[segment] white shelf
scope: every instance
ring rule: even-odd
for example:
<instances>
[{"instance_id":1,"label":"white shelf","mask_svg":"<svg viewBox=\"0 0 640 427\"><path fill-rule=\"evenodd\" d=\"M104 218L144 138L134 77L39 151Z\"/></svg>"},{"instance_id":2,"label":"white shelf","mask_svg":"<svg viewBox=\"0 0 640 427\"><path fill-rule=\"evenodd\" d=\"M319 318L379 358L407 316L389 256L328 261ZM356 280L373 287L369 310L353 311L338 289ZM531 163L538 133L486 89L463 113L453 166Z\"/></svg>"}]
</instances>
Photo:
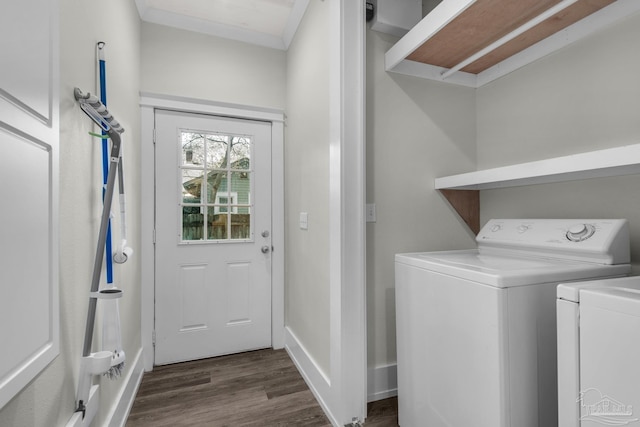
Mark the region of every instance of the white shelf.
<instances>
[{"instance_id":1,"label":"white shelf","mask_svg":"<svg viewBox=\"0 0 640 427\"><path fill-rule=\"evenodd\" d=\"M419 62L407 58L431 42L433 52L451 52L450 56L470 48L460 44L472 41L473 37L466 37L462 40L442 40L444 36L438 36L450 26L454 29L459 17L466 22L471 22L480 30L486 26L486 15L475 11L490 3L494 13L499 14L501 9L508 9L507 5L501 5L500 1L474 0L443 0L440 4L392 47L385 55L385 67L387 71L477 88L541 58L640 10L640 0L618 0L607 6L562 29L532 45L527 45L520 36L529 31L545 34L544 25L554 26L553 21L561 18L563 11L554 16L550 21L544 22L545 13L549 14L553 7L516 28L511 27L512 22L505 22L505 28L494 28L497 32L493 42L467 58L461 59L459 63L446 66L440 63L431 63L427 57ZM562 0L554 7L558 10L581 6L579 1L571 0ZM497 59L501 57L503 48L506 58L496 63L489 58L486 66L480 67L478 63L474 66L473 61L478 58L482 61L493 56ZM454 34L464 30L464 26L460 31L454 30ZM508 33L502 37L500 31Z\"/></svg>"},{"instance_id":2,"label":"white shelf","mask_svg":"<svg viewBox=\"0 0 640 427\"><path fill-rule=\"evenodd\" d=\"M444 177L435 179L435 189L464 190L481 190L557 182L634 174L640 174L640 144L636 144L614 148L601 150L502 167Z\"/></svg>"}]
</instances>

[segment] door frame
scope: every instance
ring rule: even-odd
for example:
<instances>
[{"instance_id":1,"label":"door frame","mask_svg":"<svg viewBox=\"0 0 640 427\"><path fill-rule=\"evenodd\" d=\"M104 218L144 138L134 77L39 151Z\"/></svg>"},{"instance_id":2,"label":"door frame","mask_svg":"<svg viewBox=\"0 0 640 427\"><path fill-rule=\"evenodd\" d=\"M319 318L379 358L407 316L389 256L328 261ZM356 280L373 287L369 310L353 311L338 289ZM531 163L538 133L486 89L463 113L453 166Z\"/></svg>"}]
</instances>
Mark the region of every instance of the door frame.
<instances>
[{"instance_id":1,"label":"door frame","mask_svg":"<svg viewBox=\"0 0 640 427\"><path fill-rule=\"evenodd\" d=\"M271 135L272 151L272 245L274 249L271 254L272 266L272 347L276 349L283 348L285 342L284 311L284 112L280 110L225 103L205 100L142 92L140 96L141 118L141 148L140 152L141 178L141 246L140 250L141 268L141 336L145 371L151 371L154 365L155 355L154 341L155 291L155 157L154 140L155 110L159 109L268 122L272 125Z\"/></svg>"},{"instance_id":2,"label":"door frame","mask_svg":"<svg viewBox=\"0 0 640 427\"><path fill-rule=\"evenodd\" d=\"M366 179L366 39L365 1L331 0L330 5L330 153L330 265L331 369L332 407L339 425L345 425L355 419L364 422L367 416L367 385L368 377L366 283L366 223L365 219Z\"/></svg>"}]
</instances>

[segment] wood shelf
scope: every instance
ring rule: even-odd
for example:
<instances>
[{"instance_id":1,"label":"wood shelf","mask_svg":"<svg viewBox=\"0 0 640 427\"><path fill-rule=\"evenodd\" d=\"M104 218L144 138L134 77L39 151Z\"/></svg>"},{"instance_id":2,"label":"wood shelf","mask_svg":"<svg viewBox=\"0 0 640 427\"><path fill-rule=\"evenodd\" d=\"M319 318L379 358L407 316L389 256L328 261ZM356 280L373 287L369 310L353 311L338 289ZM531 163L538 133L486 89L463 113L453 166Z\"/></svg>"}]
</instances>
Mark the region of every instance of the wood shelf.
<instances>
[{"instance_id":1,"label":"wood shelf","mask_svg":"<svg viewBox=\"0 0 640 427\"><path fill-rule=\"evenodd\" d=\"M435 179L435 189L439 190L473 231L477 233L479 229L479 194L480 190L558 182L635 174L640 174L640 144L630 145L531 162L483 170L439 178Z\"/></svg>"},{"instance_id":2,"label":"wood shelf","mask_svg":"<svg viewBox=\"0 0 640 427\"><path fill-rule=\"evenodd\" d=\"M390 71L473 87L479 87L586 36L631 14L640 10L640 0L444 0L385 54L385 68Z\"/></svg>"}]
</instances>

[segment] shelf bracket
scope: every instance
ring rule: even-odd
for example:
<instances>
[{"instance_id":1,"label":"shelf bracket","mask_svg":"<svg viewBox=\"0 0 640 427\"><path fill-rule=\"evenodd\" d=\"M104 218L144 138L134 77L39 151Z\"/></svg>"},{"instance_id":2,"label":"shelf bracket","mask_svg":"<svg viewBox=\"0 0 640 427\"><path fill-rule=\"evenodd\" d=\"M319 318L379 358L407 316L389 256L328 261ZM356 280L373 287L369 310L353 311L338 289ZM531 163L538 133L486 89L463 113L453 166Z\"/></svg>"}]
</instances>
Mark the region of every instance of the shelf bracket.
<instances>
[{"instance_id":1,"label":"shelf bracket","mask_svg":"<svg viewBox=\"0 0 640 427\"><path fill-rule=\"evenodd\" d=\"M439 189L440 193L445 197L450 204L464 221L474 234L478 234L480 230L480 220L479 213L480 209L479 190L461 190Z\"/></svg>"}]
</instances>

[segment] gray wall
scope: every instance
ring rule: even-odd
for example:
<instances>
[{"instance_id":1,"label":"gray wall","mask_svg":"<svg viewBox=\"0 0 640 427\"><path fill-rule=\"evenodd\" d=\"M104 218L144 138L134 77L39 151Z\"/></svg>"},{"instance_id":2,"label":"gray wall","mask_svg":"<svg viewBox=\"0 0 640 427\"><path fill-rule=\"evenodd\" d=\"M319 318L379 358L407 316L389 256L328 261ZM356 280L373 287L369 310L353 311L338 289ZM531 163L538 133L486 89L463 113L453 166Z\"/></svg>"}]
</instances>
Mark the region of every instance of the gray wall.
<instances>
[{"instance_id":1,"label":"gray wall","mask_svg":"<svg viewBox=\"0 0 640 427\"><path fill-rule=\"evenodd\" d=\"M621 22L489 84L477 90L478 168L482 169L619 146L640 143L640 49L636 48L640 36L640 14L635 14ZM632 261L637 264L640 260L640 176L592 179L583 181L485 191L481 192L481 222L496 217L559 217L626 218L630 220L632 235Z\"/></svg>"},{"instance_id":2,"label":"gray wall","mask_svg":"<svg viewBox=\"0 0 640 427\"><path fill-rule=\"evenodd\" d=\"M442 0L423 0L422 3L422 13L423 17L425 16L432 10L442 2Z\"/></svg>"},{"instance_id":3,"label":"gray wall","mask_svg":"<svg viewBox=\"0 0 640 427\"><path fill-rule=\"evenodd\" d=\"M377 222L367 224L367 306L368 328L368 361L370 369L395 363L395 328L394 255L398 253L468 248L473 246L474 238L440 194L433 189L435 177L474 170L476 162L475 129L475 90L387 72L384 69L384 54L398 39L394 37L374 31L367 33L367 203L375 203L377 208Z\"/></svg>"},{"instance_id":4,"label":"gray wall","mask_svg":"<svg viewBox=\"0 0 640 427\"><path fill-rule=\"evenodd\" d=\"M0 411L0 426L40 426L45 427L65 425L75 411L75 398L84 334L90 283L101 211L101 158L100 141L88 135L88 131L95 131L90 121L81 111L73 96L73 87L96 93L96 44L99 40L107 42L108 101L110 109L126 130L123 136L127 200L128 244L135 249L139 248L139 219L140 205L136 197L140 183L138 175L140 122L139 101L139 57L140 23L134 2L126 0L111 1L108 6L96 0L60 0L60 7L60 201L59 209L60 235L59 293L60 297L60 354L51 364ZM140 331L140 264L135 254L126 264L114 267L114 283L126 291L120 302L123 345L128 361L125 377L133 365L132 360L141 348ZM105 425L105 418L119 397L124 381L111 381L105 378L100 380L100 409L94 425ZM113 235L119 237L117 217ZM100 339L96 338L94 348L99 348ZM102 325L98 317L96 330Z\"/></svg>"},{"instance_id":5,"label":"gray wall","mask_svg":"<svg viewBox=\"0 0 640 427\"><path fill-rule=\"evenodd\" d=\"M149 23L142 23L141 91L148 92L262 107L285 109L285 51L267 48L236 41Z\"/></svg>"},{"instance_id":6,"label":"gray wall","mask_svg":"<svg viewBox=\"0 0 640 427\"><path fill-rule=\"evenodd\" d=\"M329 9L329 2L311 1L287 54L287 87L285 145L285 202L286 258L285 262L286 292L286 324L326 375L330 375L329 308ZM299 225L299 212L308 212L308 230L300 230Z\"/></svg>"}]
</instances>

